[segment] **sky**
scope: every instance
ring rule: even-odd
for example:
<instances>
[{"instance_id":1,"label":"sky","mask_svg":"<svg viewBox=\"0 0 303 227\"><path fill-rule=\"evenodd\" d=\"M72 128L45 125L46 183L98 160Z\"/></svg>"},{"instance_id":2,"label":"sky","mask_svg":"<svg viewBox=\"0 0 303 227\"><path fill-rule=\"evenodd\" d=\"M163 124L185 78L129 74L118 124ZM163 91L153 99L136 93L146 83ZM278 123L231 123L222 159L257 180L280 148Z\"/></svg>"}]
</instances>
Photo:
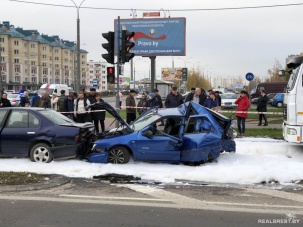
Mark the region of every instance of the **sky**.
<instances>
[{"instance_id":1,"label":"sky","mask_svg":"<svg viewBox=\"0 0 303 227\"><path fill-rule=\"evenodd\" d=\"M62 174L69 177L84 178L91 178L95 176L110 174L123 174L141 178L144 181L154 181L164 183L176 183L189 181L193 182L197 181L201 182L227 184L259 184L266 181L270 184L277 180L281 185L288 185L299 186L298 182L303 179L303 155L301 146L291 145L285 141L266 138L250 138L236 138L236 153L221 153L216 162L206 163L199 166L191 166L157 163L137 162L131 161L126 164L107 164L91 163L80 160L71 160L53 161L50 163L37 163L31 162L29 158L6 158L0 159L0 171L27 172L31 172L43 174Z\"/></svg>"},{"instance_id":2,"label":"sky","mask_svg":"<svg viewBox=\"0 0 303 227\"><path fill-rule=\"evenodd\" d=\"M125 9L121 10L80 9L81 47L89 52L87 60L104 61L100 55L106 53L101 44L107 42L100 34L114 30L114 21L119 16L123 19L129 19L134 17L134 10L136 10L136 18L142 18L143 12L160 11L162 18L166 13L166 17L186 17L186 56L157 56L156 61L156 75L160 75L161 68L171 67L173 61L175 67L185 67L198 69L211 76L220 76L224 77L233 76L245 78L246 73L251 72L256 76L267 77L267 71L272 67L277 59L283 66L288 55L301 53L303 31L300 27L303 20L303 5L295 6L254 9L205 11L173 11L177 9L200 9L273 5L296 3L303 3L303 0L205 0L201 1L193 0L182 1L178 0L155 0L151 1L133 0L114 0L110 1L92 0L85 0L82 7L91 7ZM16 27L21 27L25 29L37 29L41 34L56 35L63 39L76 41L76 25L77 11L75 7L58 7L25 3L23 2L36 2L74 6L71 0L1 0L1 14L0 21L8 21ZM136 55L134 59L137 77L143 78L149 76L149 59ZM130 64L125 63L125 74L130 74ZM74 0L76 4L80 4L83 0Z\"/></svg>"}]
</instances>

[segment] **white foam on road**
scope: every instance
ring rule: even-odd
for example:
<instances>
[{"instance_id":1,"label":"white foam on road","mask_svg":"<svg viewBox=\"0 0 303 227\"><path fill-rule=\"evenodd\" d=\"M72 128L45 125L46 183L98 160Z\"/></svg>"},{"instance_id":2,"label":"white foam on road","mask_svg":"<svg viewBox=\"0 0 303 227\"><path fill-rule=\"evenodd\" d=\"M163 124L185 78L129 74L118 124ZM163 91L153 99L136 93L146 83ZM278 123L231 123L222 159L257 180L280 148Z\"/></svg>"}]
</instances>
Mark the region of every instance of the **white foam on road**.
<instances>
[{"instance_id":1,"label":"white foam on road","mask_svg":"<svg viewBox=\"0 0 303 227\"><path fill-rule=\"evenodd\" d=\"M131 175L142 178L144 180L152 180L167 183L171 183L179 180L199 181L219 183L235 183L246 184L259 183L263 181L268 182L274 180L283 183L293 182L297 180L303 179L303 147L292 145L280 140L276 140L268 138L244 138L240 139L236 139L237 149L237 153L222 153L216 162L203 164L195 167L191 166L155 163L133 162L121 165L115 164L105 164L89 163L84 161L78 160L54 161L48 164L31 162L29 159L25 158L0 159L0 171L10 171L17 172L22 171L49 174L61 174L70 177L90 178L94 176L112 173Z\"/></svg>"}]
</instances>

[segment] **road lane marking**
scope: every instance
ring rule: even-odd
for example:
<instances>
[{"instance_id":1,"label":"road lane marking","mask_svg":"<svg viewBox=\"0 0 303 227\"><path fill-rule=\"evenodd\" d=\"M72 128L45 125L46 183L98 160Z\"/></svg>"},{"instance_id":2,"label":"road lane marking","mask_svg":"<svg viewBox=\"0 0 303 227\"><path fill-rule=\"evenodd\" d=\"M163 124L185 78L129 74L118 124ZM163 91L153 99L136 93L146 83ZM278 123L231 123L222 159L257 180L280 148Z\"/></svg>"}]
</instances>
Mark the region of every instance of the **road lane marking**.
<instances>
[{"instance_id":1,"label":"road lane marking","mask_svg":"<svg viewBox=\"0 0 303 227\"><path fill-rule=\"evenodd\" d=\"M161 199L149 198L144 198L126 197L110 197L98 196L80 195L73 195L61 194L63 195L59 195L59 197L80 198L97 199L115 200L127 200L144 201L148 201L171 202L168 200Z\"/></svg>"},{"instance_id":2,"label":"road lane marking","mask_svg":"<svg viewBox=\"0 0 303 227\"><path fill-rule=\"evenodd\" d=\"M245 189L248 191L254 193L262 194L272 196L281 198L303 203L303 196L301 195L288 192L281 191L275 190L256 189L255 189Z\"/></svg>"}]
</instances>

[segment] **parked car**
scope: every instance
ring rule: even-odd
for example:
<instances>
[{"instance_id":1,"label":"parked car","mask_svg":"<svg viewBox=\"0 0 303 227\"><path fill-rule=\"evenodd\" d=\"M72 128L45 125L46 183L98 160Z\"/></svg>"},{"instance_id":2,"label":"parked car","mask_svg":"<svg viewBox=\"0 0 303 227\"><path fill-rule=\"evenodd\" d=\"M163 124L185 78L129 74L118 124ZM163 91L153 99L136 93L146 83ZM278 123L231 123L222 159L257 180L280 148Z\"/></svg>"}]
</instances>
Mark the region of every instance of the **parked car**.
<instances>
[{"instance_id":1,"label":"parked car","mask_svg":"<svg viewBox=\"0 0 303 227\"><path fill-rule=\"evenodd\" d=\"M278 93L275 97L270 100L269 103L270 105L275 106L280 108L283 107L284 93Z\"/></svg>"},{"instance_id":2,"label":"parked car","mask_svg":"<svg viewBox=\"0 0 303 227\"><path fill-rule=\"evenodd\" d=\"M9 94L15 93L15 91L13 90L4 90L4 93Z\"/></svg>"},{"instance_id":3,"label":"parked car","mask_svg":"<svg viewBox=\"0 0 303 227\"><path fill-rule=\"evenodd\" d=\"M270 100L278 93L270 93L268 94L267 95L269 101L268 104L270 104ZM251 104L257 104L258 100L258 98L255 98L251 99Z\"/></svg>"},{"instance_id":4,"label":"parked car","mask_svg":"<svg viewBox=\"0 0 303 227\"><path fill-rule=\"evenodd\" d=\"M187 102L181 105L177 108L162 109L152 108L148 110L129 125L122 118L112 106L105 102L93 104L105 110L116 118L120 125L119 127L98 135L98 139L94 144L92 151L87 157L89 161L93 162L108 163L127 163L132 155L134 160L163 162L174 163L200 163L217 158L221 152L226 151L226 152L235 151L236 147L235 142L233 139L234 131L231 125L232 120L214 111L207 109L200 105L193 102ZM163 119L165 126L158 125Z\"/></svg>"},{"instance_id":5,"label":"parked car","mask_svg":"<svg viewBox=\"0 0 303 227\"><path fill-rule=\"evenodd\" d=\"M7 94L7 99L10 101L12 106L14 107L18 107L20 103L21 97L20 99L20 94L18 93L11 93Z\"/></svg>"},{"instance_id":6,"label":"parked car","mask_svg":"<svg viewBox=\"0 0 303 227\"><path fill-rule=\"evenodd\" d=\"M78 124L61 114L51 109L37 108L11 107L0 108L0 138L1 142L0 147L0 157L30 157L31 160L35 162L50 162L54 159L64 159L77 157L82 152L84 153L91 148L90 142L93 137L94 131L94 126L92 123Z\"/></svg>"},{"instance_id":7,"label":"parked car","mask_svg":"<svg viewBox=\"0 0 303 227\"><path fill-rule=\"evenodd\" d=\"M238 95L234 93L225 93L221 95L221 106L222 110L224 108L237 108L237 104L235 104L236 99L237 101Z\"/></svg>"}]
</instances>

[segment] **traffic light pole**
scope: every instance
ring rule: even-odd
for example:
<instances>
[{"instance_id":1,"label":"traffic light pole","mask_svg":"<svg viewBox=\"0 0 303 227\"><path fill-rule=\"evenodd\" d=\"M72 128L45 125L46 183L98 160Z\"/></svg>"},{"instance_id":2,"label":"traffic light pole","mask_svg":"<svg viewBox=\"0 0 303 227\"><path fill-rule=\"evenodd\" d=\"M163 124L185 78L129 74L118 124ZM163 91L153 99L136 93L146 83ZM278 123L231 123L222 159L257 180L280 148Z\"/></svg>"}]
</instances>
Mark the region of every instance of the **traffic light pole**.
<instances>
[{"instance_id":1,"label":"traffic light pole","mask_svg":"<svg viewBox=\"0 0 303 227\"><path fill-rule=\"evenodd\" d=\"M156 56L152 56L148 57L151 59L151 91L152 93L155 88L154 84L156 76L155 73L155 64L156 66L155 62Z\"/></svg>"},{"instance_id":2,"label":"traffic light pole","mask_svg":"<svg viewBox=\"0 0 303 227\"><path fill-rule=\"evenodd\" d=\"M117 41L116 45L115 45L117 53L117 71L116 69L117 75L117 87L116 104L116 108L119 113L120 107L120 101L119 88L120 78L119 80L120 74L119 76L120 68L120 58L121 54L120 47L120 33L121 35L120 26L120 16L118 16L118 31L117 36L118 38L116 39ZM116 128L119 127L119 123L120 122L116 121Z\"/></svg>"}]
</instances>

